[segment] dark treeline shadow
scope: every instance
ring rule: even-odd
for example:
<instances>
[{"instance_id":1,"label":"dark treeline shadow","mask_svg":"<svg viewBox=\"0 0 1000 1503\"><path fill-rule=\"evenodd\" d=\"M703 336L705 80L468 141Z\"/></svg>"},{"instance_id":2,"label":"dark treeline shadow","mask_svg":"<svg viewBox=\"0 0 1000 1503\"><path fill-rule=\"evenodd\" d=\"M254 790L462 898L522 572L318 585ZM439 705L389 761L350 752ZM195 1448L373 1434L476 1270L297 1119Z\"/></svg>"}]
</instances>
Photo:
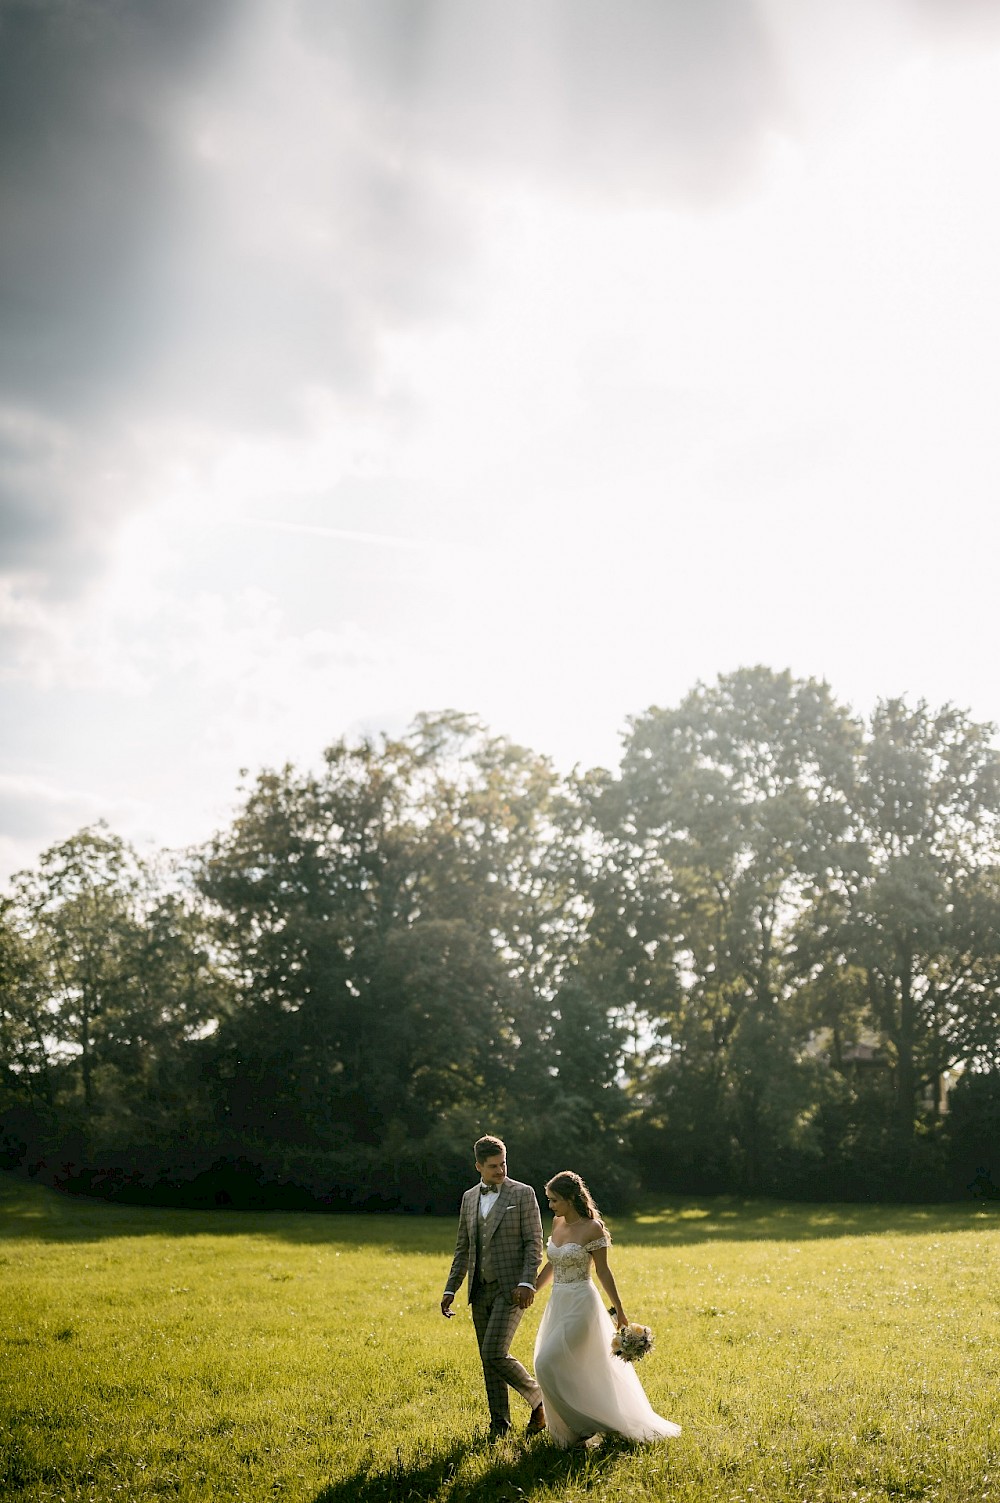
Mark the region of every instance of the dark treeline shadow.
<instances>
[{"instance_id":1,"label":"dark treeline shadow","mask_svg":"<svg viewBox=\"0 0 1000 1503\"><path fill-rule=\"evenodd\" d=\"M402 1503L406 1500L424 1499L452 1503L484 1503L529 1496L536 1486L567 1484L600 1497L610 1473L617 1465L620 1457L635 1448L627 1442L608 1437L598 1449L588 1452L565 1452L542 1440L522 1449L517 1439L495 1445L481 1439L459 1442L412 1465L400 1461L383 1471L359 1470L319 1491L312 1503ZM487 1464L474 1480L461 1477L463 1460L478 1450L484 1452Z\"/></svg>"},{"instance_id":2,"label":"dark treeline shadow","mask_svg":"<svg viewBox=\"0 0 1000 1503\"><path fill-rule=\"evenodd\" d=\"M344 1215L226 1210L208 1211L114 1206L103 1201L69 1196L0 1172L0 1238L41 1240L51 1242L90 1242L145 1235L186 1237L256 1235L291 1244L373 1248L395 1255L414 1251L450 1258L454 1232L452 1219L396 1215ZM647 1212L610 1219L611 1229L622 1250L761 1240L797 1242L876 1234L901 1236L995 1229L1000 1223L1000 1203L986 1201L939 1205L809 1204L719 1197L687 1200L667 1199Z\"/></svg>"}]
</instances>

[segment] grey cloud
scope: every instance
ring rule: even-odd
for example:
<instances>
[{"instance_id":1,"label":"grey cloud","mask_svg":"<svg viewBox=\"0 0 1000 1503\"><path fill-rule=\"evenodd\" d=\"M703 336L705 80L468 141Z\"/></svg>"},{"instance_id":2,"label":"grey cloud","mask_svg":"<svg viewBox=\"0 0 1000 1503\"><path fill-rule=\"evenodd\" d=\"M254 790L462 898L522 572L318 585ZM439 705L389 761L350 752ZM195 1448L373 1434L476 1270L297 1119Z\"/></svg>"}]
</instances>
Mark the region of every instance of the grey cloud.
<instances>
[{"instance_id":1,"label":"grey cloud","mask_svg":"<svg viewBox=\"0 0 1000 1503\"><path fill-rule=\"evenodd\" d=\"M404 140L417 141L448 159L496 166L598 195L660 198L717 196L731 189L757 156L764 132L785 116L785 93L767 25L754 0L564 0L510 0L502 6L469 4L469 0L392 0L376 6L330 6L322 0L299 0L300 23L309 42L352 57L370 80L372 112L391 121Z\"/></svg>"},{"instance_id":2,"label":"grey cloud","mask_svg":"<svg viewBox=\"0 0 1000 1503\"><path fill-rule=\"evenodd\" d=\"M143 476L110 499L101 474L117 466L131 430L146 425L295 429L305 388L333 388L346 403L378 400L379 353L384 334L461 307L462 275L478 233L466 205L471 194L494 180L523 180L568 193L663 202L725 196L751 175L768 132L789 122L786 90L767 10L751 0L287 0L0 0L0 403L9 410L0 539L11 568L74 576L91 566L118 505L142 505ZM31 425L42 436L31 453L21 443ZM929 17L936 0L909 0Z\"/></svg>"},{"instance_id":3,"label":"grey cloud","mask_svg":"<svg viewBox=\"0 0 1000 1503\"><path fill-rule=\"evenodd\" d=\"M3 541L3 563L9 569L13 563L33 563L40 558L64 523L52 501L52 475L58 464L57 446L52 439L46 440L36 433L19 432L15 424L8 421L0 432L0 537Z\"/></svg>"},{"instance_id":4,"label":"grey cloud","mask_svg":"<svg viewBox=\"0 0 1000 1503\"><path fill-rule=\"evenodd\" d=\"M91 574L103 557L108 532L124 500L101 475L102 460L81 436L27 413L0 412L0 574L28 577L57 592L72 577Z\"/></svg>"},{"instance_id":5,"label":"grey cloud","mask_svg":"<svg viewBox=\"0 0 1000 1503\"><path fill-rule=\"evenodd\" d=\"M31 841L39 843L64 835L67 828L78 827L95 818L98 811L98 801L91 796L51 786L35 778L0 773L0 838L14 842Z\"/></svg>"},{"instance_id":6,"label":"grey cloud","mask_svg":"<svg viewBox=\"0 0 1000 1503\"><path fill-rule=\"evenodd\" d=\"M287 34L288 10L251 0L183 0L163 6L129 0L0 0L0 195L3 227L0 231L0 397L17 410L102 424L149 411L212 422L289 424L289 387L318 383L367 395L374 347L382 329L450 296L448 267L463 255L461 220L428 185L428 174L380 131L348 57L330 56L320 71Z\"/></svg>"},{"instance_id":7,"label":"grey cloud","mask_svg":"<svg viewBox=\"0 0 1000 1503\"><path fill-rule=\"evenodd\" d=\"M236 0L209 5L187 0L161 6L104 0L0 0L0 573L27 576L42 589L67 589L99 567L115 515L140 497L124 495L106 475L120 465L127 440L118 419L148 373L150 353L165 336L159 255L182 197L171 117L223 47Z\"/></svg>"},{"instance_id":8,"label":"grey cloud","mask_svg":"<svg viewBox=\"0 0 1000 1503\"><path fill-rule=\"evenodd\" d=\"M177 199L171 132L163 124L219 46L234 4L179 0L164 6L96 0L7 0L0 8L0 315L3 325L0 388L22 408L99 413L120 387L136 378L157 331L156 247L170 221Z\"/></svg>"},{"instance_id":9,"label":"grey cloud","mask_svg":"<svg viewBox=\"0 0 1000 1503\"><path fill-rule=\"evenodd\" d=\"M3 200L0 385L19 407L98 418L148 389L148 401L225 417L289 421L282 405L288 380L322 381L351 390L364 387L374 344L385 325L436 309L446 300L469 243L463 208L435 179L435 164L445 162L473 174L505 166L606 192L712 190L734 181L780 106L781 91L763 27L750 0L616 0L530 0L495 6L460 0L386 0L378 5L306 0L296 7L176 0L161 6L132 0L7 0L0 8L0 194ZM297 14L304 69L315 92L310 119L295 96L302 80L274 75L288 59L267 50ZM199 159L193 138L200 124L243 136L218 163ZM236 195L275 225L270 241L225 214ZM309 68L309 51L321 55L325 71Z\"/></svg>"}]
</instances>

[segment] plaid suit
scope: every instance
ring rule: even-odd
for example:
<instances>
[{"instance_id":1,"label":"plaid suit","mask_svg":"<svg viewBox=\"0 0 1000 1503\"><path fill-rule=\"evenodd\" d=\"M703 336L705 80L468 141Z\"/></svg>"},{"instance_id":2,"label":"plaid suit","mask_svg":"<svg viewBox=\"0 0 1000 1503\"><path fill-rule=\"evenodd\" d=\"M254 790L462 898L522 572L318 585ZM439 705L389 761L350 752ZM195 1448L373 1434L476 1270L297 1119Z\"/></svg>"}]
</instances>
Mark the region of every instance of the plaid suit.
<instances>
[{"instance_id":1,"label":"plaid suit","mask_svg":"<svg viewBox=\"0 0 1000 1503\"><path fill-rule=\"evenodd\" d=\"M509 1349L523 1312L512 1300L514 1288L521 1282L533 1288L542 1256L542 1226L537 1200L531 1186L506 1178L501 1186L497 1201L485 1220L481 1218L479 1184L463 1195L455 1253L446 1288L454 1294L468 1272L469 1296L482 1364L492 1427L498 1431L510 1427L508 1385L518 1391L532 1409L542 1400L540 1388L521 1363L509 1355Z\"/></svg>"}]
</instances>

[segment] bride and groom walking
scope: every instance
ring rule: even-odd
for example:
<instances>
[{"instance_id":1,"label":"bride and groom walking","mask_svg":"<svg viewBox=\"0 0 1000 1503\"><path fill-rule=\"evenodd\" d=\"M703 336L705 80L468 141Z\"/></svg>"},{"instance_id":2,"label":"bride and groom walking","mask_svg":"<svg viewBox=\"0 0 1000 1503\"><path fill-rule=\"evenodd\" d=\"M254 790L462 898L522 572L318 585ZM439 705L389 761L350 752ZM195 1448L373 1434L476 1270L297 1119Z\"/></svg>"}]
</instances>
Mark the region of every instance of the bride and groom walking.
<instances>
[{"instance_id":1,"label":"bride and groom walking","mask_svg":"<svg viewBox=\"0 0 1000 1503\"><path fill-rule=\"evenodd\" d=\"M450 1318L455 1297L467 1273L472 1314L484 1375L493 1438L510 1431L509 1387L519 1393L531 1408L528 1435L547 1430L557 1445L564 1448L584 1444L591 1436L611 1432L633 1440L650 1441L679 1435L680 1427L654 1413L633 1366L612 1355L608 1316L591 1278L592 1268L611 1300L619 1329L628 1324L608 1260L610 1240L583 1180L571 1171L556 1175L545 1187L554 1220L544 1268L541 1219L534 1189L507 1177L506 1148L501 1139L487 1135L476 1142L474 1155L481 1180L463 1195L455 1254L441 1303L442 1314ZM533 1377L509 1350L523 1313L550 1280L554 1287L536 1336Z\"/></svg>"}]
</instances>

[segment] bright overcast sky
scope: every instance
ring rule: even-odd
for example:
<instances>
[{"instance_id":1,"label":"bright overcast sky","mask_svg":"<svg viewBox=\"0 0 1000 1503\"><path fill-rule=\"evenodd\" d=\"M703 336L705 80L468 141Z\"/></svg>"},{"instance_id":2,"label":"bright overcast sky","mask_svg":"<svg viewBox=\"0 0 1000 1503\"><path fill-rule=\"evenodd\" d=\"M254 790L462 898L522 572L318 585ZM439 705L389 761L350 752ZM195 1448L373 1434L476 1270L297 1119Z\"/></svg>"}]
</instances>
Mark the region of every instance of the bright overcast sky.
<instances>
[{"instance_id":1,"label":"bright overcast sky","mask_svg":"<svg viewBox=\"0 0 1000 1503\"><path fill-rule=\"evenodd\" d=\"M0 619L4 712L0 737L0 872L30 863L43 847L101 816L134 841L173 845L203 839L231 815L241 768L310 763L341 733L401 729L418 710L462 708L567 766L614 763L627 716L746 663L822 677L858 711L900 692L1000 720L996 643L1000 384L1000 5L984 0L288 0L0 0L2 332L0 347Z\"/></svg>"}]
</instances>

